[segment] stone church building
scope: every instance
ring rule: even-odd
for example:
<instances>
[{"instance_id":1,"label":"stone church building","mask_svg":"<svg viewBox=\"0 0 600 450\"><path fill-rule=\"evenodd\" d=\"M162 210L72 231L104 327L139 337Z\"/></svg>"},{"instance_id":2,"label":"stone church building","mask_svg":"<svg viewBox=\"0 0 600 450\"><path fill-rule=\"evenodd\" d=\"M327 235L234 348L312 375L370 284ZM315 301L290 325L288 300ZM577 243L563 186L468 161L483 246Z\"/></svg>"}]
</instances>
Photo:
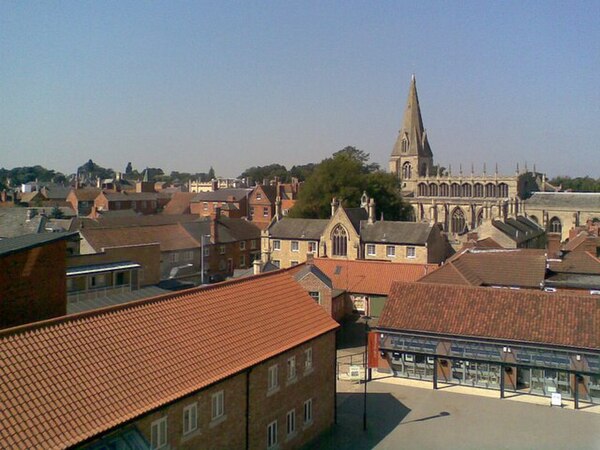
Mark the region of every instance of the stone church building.
<instances>
[{"instance_id":1,"label":"stone church building","mask_svg":"<svg viewBox=\"0 0 600 450\"><path fill-rule=\"evenodd\" d=\"M519 171L518 165L515 175L500 175L497 168L492 172L488 173L485 167L482 174L475 174L472 166L470 172L463 172L462 165L458 174L452 173L451 169L442 173L434 165L433 155L423 123L417 92L416 81L413 74L401 128L389 161L389 170L401 179L403 197L413 207L414 220L441 224L444 230L456 234L462 234L477 227L486 220L503 219L523 214L522 202L536 191L552 188L546 181L544 175L535 171Z\"/></svg>"}]
</instances>

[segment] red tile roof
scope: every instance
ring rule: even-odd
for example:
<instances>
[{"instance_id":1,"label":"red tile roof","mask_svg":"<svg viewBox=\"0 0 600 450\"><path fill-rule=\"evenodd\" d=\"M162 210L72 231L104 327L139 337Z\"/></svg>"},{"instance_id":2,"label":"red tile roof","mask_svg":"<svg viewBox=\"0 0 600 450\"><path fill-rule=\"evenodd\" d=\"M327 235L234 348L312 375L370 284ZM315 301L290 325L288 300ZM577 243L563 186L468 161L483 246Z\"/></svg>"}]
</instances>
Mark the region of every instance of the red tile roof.
<instances>
[{"instance_id":1,"label":"red tile roof","mask_svg":"<svg viewBox=\"0 0 600 450\"><path fill-rule=\"evenodd\" d=\"M196 391L327 332L334 330L338 326L287 273L280 271L203 288L197 288L118 306L2 331L0 335L0 446L4 448L64 448L101 434L143 414Z\"/></svg>"},{"instance_id":2,"label":"red tile roof","mask_svg":"<svg viewBox=\"0 0 600 450\"><path fill-rule=\"evenodd\" d=\"M188 192L176 192L171 199L165 206L163 210L163 214L171 215L188 214L190 213L190 205L192 198L197 194Z\"/></svg>"},{"instance_id":3,"label":"red tile roof","mask_svg":"<svg viewBox=\"0 0 600 450\"><path fill-rule=\"evenodd\" d=\"M343 260L324 258L314 258L314 264L331 279L334 289L345 290L352 293L356 293L380 295L387 295L394 281L416 281L425 274L435 270L439 267L435 264L395 263L380 261L356 260Z\"/></svg>"},{"instance_id":4,"label":"red tile roof","mask_svg":"<svg viewBox=\"0 0 600 450\"><path fill-rule=\"evenodd\" d=\"M562 293L547 293L542 291L482 288L466 286L420 283L398 283L393 285L379 322L379 328L426 332L446 335L485 338L600 350L600 300L591 296L580 296Z\"/></svg>"},{"instance_id":5,"label":"red tile roof","mask_svg":"<svg viewBox=\"0 0 600 450\"><path fill-rule=\"evenodd\" d=\"M600 259L588 252L573 251L565 254L561 260L549 260L549 267L553 272L560 273L572 273L581 274L600 275Z\"/></svg>"}]
</instances>

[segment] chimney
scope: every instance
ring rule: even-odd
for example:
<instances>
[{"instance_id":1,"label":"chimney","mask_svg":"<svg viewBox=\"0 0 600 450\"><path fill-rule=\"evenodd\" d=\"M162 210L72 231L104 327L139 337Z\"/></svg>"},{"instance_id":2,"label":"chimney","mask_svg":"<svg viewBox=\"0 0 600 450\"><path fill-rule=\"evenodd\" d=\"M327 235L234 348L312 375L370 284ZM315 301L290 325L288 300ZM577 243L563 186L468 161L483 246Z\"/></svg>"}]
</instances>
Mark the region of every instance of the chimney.
<instances>
[{"instance_id":1,"label":"chimney","mask_svg":"<svg viewBox=\"0 0 600 450\"><path fill-rule=\"evenodd\" d=\"M256 275L260 274L261 272L261 263L260 259L257 259L253 261L253 274Z\"/></svg>"},{"instance_id":2,"label":"chimney","mask_svg":"<svg viewBox=\"0 0 600 450\"><path fill-rule=\"evenodd\" d=\"M211 218L210 225L210 230L211 242L214 244L218 243L218 220L220 213L220 208L216 208L216 213L217 213L214 218Z\"/></svg>"},{"instance_id":3,"label":"chimney","mask_svg":"<svg viewBox=\"0 0 600 450\"><path fill-rule=\"evenodd\" d=\"M27 222L31 221L32 218L36 215L36 211L34 209L30 208L28 208L26 212L26 220Z\"/></svg>"},{"instance_id":4,"label":"chimney","mask_svg":"<svg viewBox=\"0 0 600 450\"><path fill-rule=\"evenodd\" d=\"M369 224L373 224L375 221L375 203L373 198L372 197L369 201L368 208L368 222Z\"/></svg>"},{"instance_id":5,"label":"chimney","mask_svg":"<svg viewBox=\"0 0 600 450\"><path fill-rule=\"evenodd\" d=\"M275 214L276 220L280 220L282 216L281 213L281 198L279 195L276 197L275 206Z\"/></svg>"},{"instance_id":6,"label":"chimney","mask_svg":"<svg viewBox=\"0 0 600 450\"><path fill-rule=\"evenodd\" d=\"M561 237L561 233L547 233L547 242L546 249L547 247L548 258L554 259L560 256Z\"/></svg>"}]
</instances>

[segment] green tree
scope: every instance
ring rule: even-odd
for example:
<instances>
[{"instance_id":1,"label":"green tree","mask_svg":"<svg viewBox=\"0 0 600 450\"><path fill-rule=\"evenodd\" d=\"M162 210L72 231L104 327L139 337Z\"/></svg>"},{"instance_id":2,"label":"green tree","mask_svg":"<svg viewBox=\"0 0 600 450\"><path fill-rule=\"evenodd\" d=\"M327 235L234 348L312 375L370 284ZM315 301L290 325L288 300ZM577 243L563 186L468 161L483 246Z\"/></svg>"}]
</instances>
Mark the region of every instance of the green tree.
<instances>
[{"instance_id":1,"label":"green tree","mask_svg":"<svg viewBox=\"0 0 600 450\"><path fill-rule=\"evenodd\" d=\"M318 164L313 163L309 163L304 165L296 165L291 168L289 172L290 178L293 177L297 178L300 181L304 181L310 177L314 171Z\"/></svg>"},{"instance_id":2,"label":"green tree","mask_svg":"<svg viewBox=\"0 0 600 450\"><path fill-rule=\"evenodd\" d=\"M126 175L130 175L133 171L132 163L130 162L129 161L125 169L125 173Z\"/></svg>"},{"instance_id":3,"label":"green tree","mask_svg":"<svg viewBox=\"0 0 600 450\"><path fill-rule=\"evenodd\" d=\"M271 180L277 177L283 182L289 182L290 177L288 172L285 166L278 164L271 164L266 166L255 166L245 170L240 176L240 178L250 178L255 182L262 182L264 179Z\"/></svg>"},{"instance_id":4,"label":"green tree","mask_svg":"<svg viewBox=\"0 0 600 450\"><path fill-rule=\"evenodd\" d=\"M206 174L207 181L210 181L216 178L215 172L212 166L211 166L209 170L207 176Z\"/></svg>"},{"instance_id":5,"label":"green tree","mask_svg":"<svg viewBox=\"0 0 600 450\"><path fill-rule=\"evenodd\" d=\"M63 212L58 206L54 206L51 211L50 216L51 218L56 219L61 219L64 217L64 213Z\"/></svg>"}]
</instances>

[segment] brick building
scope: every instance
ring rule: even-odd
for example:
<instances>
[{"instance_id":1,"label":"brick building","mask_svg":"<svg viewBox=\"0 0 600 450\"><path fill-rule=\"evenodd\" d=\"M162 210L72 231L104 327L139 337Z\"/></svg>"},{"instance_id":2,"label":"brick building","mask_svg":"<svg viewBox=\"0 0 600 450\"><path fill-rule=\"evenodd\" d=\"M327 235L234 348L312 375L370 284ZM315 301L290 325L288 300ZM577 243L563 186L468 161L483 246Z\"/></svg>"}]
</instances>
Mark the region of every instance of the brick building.
<instances>
[{"instance_id":1,"label":"brick building","mask_svg":"<svg viewBox=\"0 0 600 450\"><path fill-rule=\"evenodd\" d=\"M233 449L300 448L333 425L335 406L335 331L338 326L286 272L273 272L250 278L158 297L0 332L0 352L8 358L0 367L3 412L0 416L0 441L9 448L120 447L125 441L148 442L152 449L184 448L195 449L229 448Z\"/></svg>"},{"instance_id":2,"label":"brick building","mask_svg":"<svg viewBox=\"0 0 600 450\"><path fill-rule=\"evenodd\" d=\"M253 189L239 188L233 188L229 189L220 189L209 192L200 192L195 195L191 201L190 206L191 213L204 217L208 217L215 216L218 208L220 209L220 213L231 218L240 218L248 216L248 198Z\"/></svg>"},{"instance_id":3,"label":"brick building","mask_svg":"<svg viewBox=\"0 0 600 450\"><path fill-rule=\"evenodd\" d=\"M0 240L0 328L12 327L32 322L48 319L66 314L67 306L66 277L66 262L68 251L67 242L77 238L77 233L44 233L27 235L13 238Z\"/></svg>"}]
</instances>

